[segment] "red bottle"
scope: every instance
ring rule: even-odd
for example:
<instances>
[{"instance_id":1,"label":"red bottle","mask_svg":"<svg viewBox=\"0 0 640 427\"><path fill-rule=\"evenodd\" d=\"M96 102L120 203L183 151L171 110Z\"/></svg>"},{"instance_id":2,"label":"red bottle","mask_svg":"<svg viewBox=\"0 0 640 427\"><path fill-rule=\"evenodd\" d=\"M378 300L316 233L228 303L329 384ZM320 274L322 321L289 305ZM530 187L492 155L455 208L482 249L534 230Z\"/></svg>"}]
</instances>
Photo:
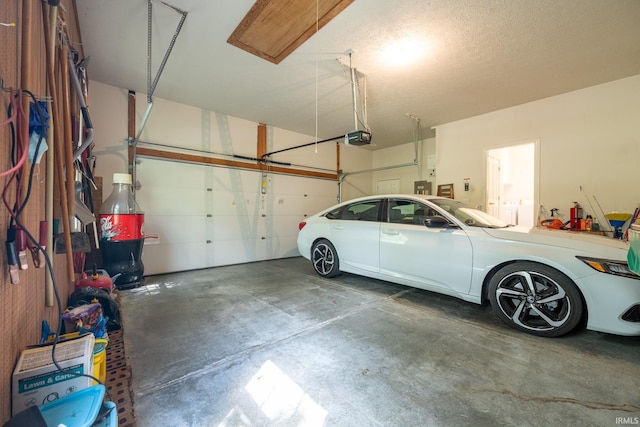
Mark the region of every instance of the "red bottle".
<instances>
[{"instance_id":1,"label":"red bottle","mask_svg":"<svg viewBox=\"0 0 640 427\"><path fill-rule=\"evenodd\" d=\"M115 287L120 289L135 287L143 281L144 266L141 259L144 242L144 215L135 201L132 190L132 178L130 174L114 173L113 178L113 190L109 197L105 200L100 209L100 246L103 262L103 267L113 279Z\"/></svg>"}]
</instances>

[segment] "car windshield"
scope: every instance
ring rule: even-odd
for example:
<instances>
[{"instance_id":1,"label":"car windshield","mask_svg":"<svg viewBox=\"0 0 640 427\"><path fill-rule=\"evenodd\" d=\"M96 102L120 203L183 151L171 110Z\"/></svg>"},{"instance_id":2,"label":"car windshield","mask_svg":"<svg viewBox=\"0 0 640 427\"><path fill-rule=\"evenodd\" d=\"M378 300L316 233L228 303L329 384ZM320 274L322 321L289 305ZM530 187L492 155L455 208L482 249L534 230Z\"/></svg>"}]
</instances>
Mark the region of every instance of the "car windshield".
<instances>
[{"instance_id":1,"label":"car windshield","mask_svg":"<svg viewBox=\"0 0 640 427\"><path fill-rule=\"evenodd\" d=\"M441 199L429 199L430 202L436 205L460 221L469 226L489 228L502 228L509 227L510 225L482 211L469 207L459 201L443 198Z\"/></svg>"}]
</instances>

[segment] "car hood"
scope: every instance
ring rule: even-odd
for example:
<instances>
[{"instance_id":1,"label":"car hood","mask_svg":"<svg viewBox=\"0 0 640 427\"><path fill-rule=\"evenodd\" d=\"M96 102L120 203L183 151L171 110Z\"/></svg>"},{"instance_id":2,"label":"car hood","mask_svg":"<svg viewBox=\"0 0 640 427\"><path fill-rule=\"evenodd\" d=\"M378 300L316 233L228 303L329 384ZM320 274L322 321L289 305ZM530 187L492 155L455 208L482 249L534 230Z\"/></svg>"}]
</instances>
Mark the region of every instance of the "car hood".
<instances>
[{"instance_id":1,"label":"car hood","mask_svg":"<svg viewBox=\"0 0 640 427\"><path fill-rule=\"evenodd\" d=\"M571 249L575 250L582 253L592 253L597 256L604 256L616 259L622 258L626 260L626 254L628 250L628 243L624 241L603 236L583 232L564 230L554 230L539 228L510 227L503 229L493 229L485 228L484 232L496 238L545 245L549 245Z\"/></svg>"}]
</instances>

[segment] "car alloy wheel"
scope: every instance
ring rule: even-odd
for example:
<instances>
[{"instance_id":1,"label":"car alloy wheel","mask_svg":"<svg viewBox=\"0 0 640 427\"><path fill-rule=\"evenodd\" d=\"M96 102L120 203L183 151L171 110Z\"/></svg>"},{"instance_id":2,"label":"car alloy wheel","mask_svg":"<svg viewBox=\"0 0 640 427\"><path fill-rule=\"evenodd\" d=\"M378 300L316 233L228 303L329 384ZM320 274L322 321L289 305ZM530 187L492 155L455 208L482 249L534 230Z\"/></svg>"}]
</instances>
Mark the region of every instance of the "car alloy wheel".
<instances>
[{"instance_id":1,"label":"car alloy wheel","mask_svg":"<svg viewBox=\"0 0 640 427\"><path fill-rule=\"evenodd\" d=\"M571 280L561 273L547 266L530 262L521 262L508 265L497 272L490 281L489 288L489 296L493 309L501 319L514 328L536 335L550 337L563 335L575 328L583 315L583 305L581 295Z\"/></svg>"},{"instance_id":2,"label":"car alloy wheel","mask_svg":"<svg viewBox=\"0 0 640 427\"><path fill-rule=\"evenodd\" d=\"M327 277L334 277L339 274L339 259L335 248L327 239L322 239L314 244L311 251L311 258L314 269L320 276Z\"/></svg>"}]
</instances>

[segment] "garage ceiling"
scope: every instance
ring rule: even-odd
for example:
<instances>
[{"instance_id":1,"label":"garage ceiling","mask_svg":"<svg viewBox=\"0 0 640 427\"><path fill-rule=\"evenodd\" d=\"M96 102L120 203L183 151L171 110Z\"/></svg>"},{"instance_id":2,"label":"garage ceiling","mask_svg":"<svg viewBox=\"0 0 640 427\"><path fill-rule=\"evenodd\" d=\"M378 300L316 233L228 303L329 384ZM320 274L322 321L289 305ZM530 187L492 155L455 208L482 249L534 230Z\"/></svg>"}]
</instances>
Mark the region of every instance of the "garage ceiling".
<instances>
[{"instance_id":1,"label":"garage ceiling","mask_svg":"<svg viewBox=\"0 0 640 427\"><path fill-rule=\"evenodd\" d=\"M373 150L414 141L416 121L408 115L419 118L421 139L434 134L430 127L619 79L640 73L640 0L356 0L276 64L226 42L255 3L251 0L216 1L206 0L164 0L168 4L188 14L155 90L154 96L306 134L317 135L321 139L344 134L354 129L349 63L359 71L361 93L366 91L367 121L373 136ZM85 55L90 57L88 71L90 80L147 93L147 0L76 0ZM154 0L152 19L152 72L154 77L180 21L180 14ZM408 41L420 49L415 55L399 42ZM383 55L396 54L395 60Z\"/></svg>"}]
</instances>

